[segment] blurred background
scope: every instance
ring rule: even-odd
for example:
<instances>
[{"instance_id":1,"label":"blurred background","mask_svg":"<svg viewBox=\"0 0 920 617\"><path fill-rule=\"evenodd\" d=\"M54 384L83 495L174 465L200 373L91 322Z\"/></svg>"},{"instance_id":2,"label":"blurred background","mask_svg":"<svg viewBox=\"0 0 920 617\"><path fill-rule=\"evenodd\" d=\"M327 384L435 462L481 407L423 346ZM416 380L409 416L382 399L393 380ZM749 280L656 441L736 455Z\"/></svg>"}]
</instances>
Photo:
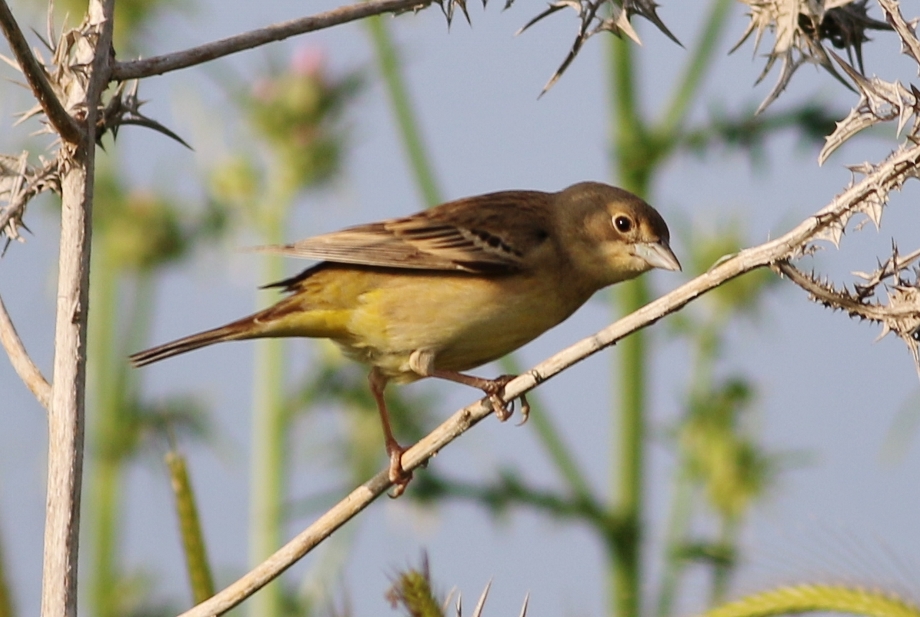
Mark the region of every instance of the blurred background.
<instances>
[{"instance_id":1,"label":"blurred background","mask_svg":"<svg viewBox=\"0 0 920 617\"><path fill-rule=\"evenodd\" d=\"M180 135L192 149L141 127L124 127L100 154L95 218L81 601L85 615L165 615L192 605L164 454L172 442L187 458L216 585L223 587L385 464L379 424L365 384L365 368L346 363L327 342L235 343L213 347L138 371L127 367L127 353L238 318L279 296L257 288L307 267L243 250L414 212L439 201L502 189L558 190L581 180L609 181L643 193L668 221L684 273L653 272L639 288L602 293L569 320L519 352L512 362L524 369L615 320L634 299L668 292L728 253L783 233L830 201L851 179L845 166L881 160L896 144L893 128L856 137L818 167L822 138L858 99L819 67L802 67L783 96L757 119L752 114L773 86L777 69L755 86L765 60L748 42L729 56L747 23L744 4L665 2L658 11L683 48L641 19L633 19L644 45L623 45L605 32L591 39L559 82L541 98L540 91L571 48L579 21L565 10L514 36L544 5L520 0L510 8L469 3L471 26L457 13L449 29L438 8L318 32L141 82L142 111ZM918 596L920 448L917 370L902 343L808 301L805 292L765 271L747 276L651 327L638 348L620 344L585 361L536 390L531 421L523 427L488 419L437 456L399 500L380 500L243 609L257 615L394 615L384 595L397 572L428 557L439 590L460 589L469 610L487 581L494 581L485 615L515 615L529 591L531 616L624 614L612 563L624 531L583 504L612 509L623 494L623 392L645 392L641 476L631 492L641 498L637 567L641 614L685 615L728 597L779 583L848 581ZM4 359L0 369L0 565L11 616L37 613L40 594L47 424L45 414ZM119 4L116 47L119 59L166 53L337 6L329 1L263 3L165 0ZM30 206L24 243L10 245L0 263L0 292L29 352L51 379L59 206L46 197ZM893 197L879 232L871 224L802 262L842 284L889 256L893 237L905 253L920 244L915 182ZM464 386L425 382L391 389L404 444L479 397ZM26 91L10 82L2 85L3 153L48 147L32 122L11 128L13 114L32 106ZM879 32L863 48L866 73L908 82L917 76L892 33ZM623 122L624 95L636 106L631 112L660 130L652 141L623 143L637 125ZM22 26L44 31L45 14L38 2L12 4ZM711 58L698 76L686 68L705 40L712 44ZM675 104L675 86L693 74L693 97ZM82 12L78 3L57 2L58 22ZM625 68L633 72L635 92L612 85ZM623 354L642 359L643 372L623 371ZM506 363L477 370L486 377L510 370ZM677 107L679 123L657 122ZM725 24L701 35L713 15Z\"/></svg>"}]
</instances>

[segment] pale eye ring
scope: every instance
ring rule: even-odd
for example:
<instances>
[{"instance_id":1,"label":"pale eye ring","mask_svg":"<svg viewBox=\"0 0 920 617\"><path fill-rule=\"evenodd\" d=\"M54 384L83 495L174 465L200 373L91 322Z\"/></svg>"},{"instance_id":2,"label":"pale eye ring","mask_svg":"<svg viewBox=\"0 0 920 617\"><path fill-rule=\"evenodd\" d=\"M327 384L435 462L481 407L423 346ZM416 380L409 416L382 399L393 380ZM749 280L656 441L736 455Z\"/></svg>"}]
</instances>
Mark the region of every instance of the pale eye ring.
<instances>
[{"instance_id":1,"label":"pale eye ring","mask_svg":"<svg viewBox=\"0 0 920 617\"><path fill-rule=\"evenodd\" d=\"M613 222L614 226L619 232L623 233L627 233L632 230L633 226L633 222L628 216L622 215L615 215L613 218Z\"/></svg>"}]
</instances>

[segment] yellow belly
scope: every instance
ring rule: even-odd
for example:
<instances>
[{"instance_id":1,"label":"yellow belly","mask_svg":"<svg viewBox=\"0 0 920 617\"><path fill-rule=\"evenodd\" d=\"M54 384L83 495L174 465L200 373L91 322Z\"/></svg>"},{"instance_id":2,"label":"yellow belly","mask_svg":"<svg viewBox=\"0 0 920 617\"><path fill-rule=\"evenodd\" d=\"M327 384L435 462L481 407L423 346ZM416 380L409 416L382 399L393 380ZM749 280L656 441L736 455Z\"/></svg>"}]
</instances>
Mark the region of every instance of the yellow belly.
<instances>
[{"instance_id":1,"label":"yellow belly","mask_svg":"<svg viewBox=\"0 0 920 617\"><path fill-rule=\"evenodd\" d=\"M350 358L379 368L384 375L398 382L412 381L421 377L409 368L409 357L416 349L434 352L434 368L443 370L464 371L501 357L523 345L563 320L587 300L593 290L563 293L564 282L526 274L485 277L459 273L428 273L419 271L331 266L300 282L294 294L277 305L285 308L279 316L280 335L327 337L337 343Z\"/></svg>"}]
</instances>

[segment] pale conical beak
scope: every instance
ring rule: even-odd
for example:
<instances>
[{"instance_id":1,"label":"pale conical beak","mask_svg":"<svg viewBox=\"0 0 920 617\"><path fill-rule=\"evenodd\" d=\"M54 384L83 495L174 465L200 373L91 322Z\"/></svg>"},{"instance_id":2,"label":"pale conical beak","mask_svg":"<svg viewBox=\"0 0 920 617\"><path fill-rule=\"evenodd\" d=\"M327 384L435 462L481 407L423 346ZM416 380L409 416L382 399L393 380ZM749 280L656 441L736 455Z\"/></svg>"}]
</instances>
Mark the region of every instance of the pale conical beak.
<instances>
[{"instance_id":1,"label":"pale conical beak","mask_svg":"<svg viewBox=\"0 0 920 617\"><path fill-rule=\"evenodd\" d=\"M661 242L638 243L634 245L633 250L634 255L646 261L652 268L659 268L671 271L681 271L682 269L678 260L666 242L660 241Z\"/></svg>"}]
</instances>

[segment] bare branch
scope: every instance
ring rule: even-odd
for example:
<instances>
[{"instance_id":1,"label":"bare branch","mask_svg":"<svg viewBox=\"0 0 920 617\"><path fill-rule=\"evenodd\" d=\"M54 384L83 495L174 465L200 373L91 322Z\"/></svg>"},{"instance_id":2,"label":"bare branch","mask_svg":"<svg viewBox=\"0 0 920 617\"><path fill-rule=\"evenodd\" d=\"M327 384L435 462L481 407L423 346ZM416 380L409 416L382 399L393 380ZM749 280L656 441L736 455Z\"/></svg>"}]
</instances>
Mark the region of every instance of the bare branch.
<instances>
[{"instance_id":1,"label":"bare branch","mask_svg":"<svg viewBox=\"0 0 920 617\"><path fill-rule=\"evenodd\" d=\"M174 53L139 60L115 63L110 77L117 81L146 77L186 68L228 55L301 34L343 24L373 15L422 9L430 5L433 0L372 0L334 9L326 12L273 25Z\"/></svg>"},{"instance_id":2,"label":"bare branch","mask_svg":"<svg viewBox=\"0 0 920 617\"><path fill-rule=\"evenodd\" d=\"M54 128L64 141L73 144L81 142L83 132L79 124L68 113L50 83L44 69L34 56L6 1L0 0L0 27L8 41L15 57L35 96Z\"/></svg>"},{"instance_id":3,"label":"bare branch","mask_svg":"<svg viewBox=\"0 0 920 617\"><path fill-rule=\"evenodd\" d=\"M506 400L513 400L578 362L614 344L626 336L650 325L731 279L756 269L786 261L806 253L810 244L832 227L865 210L867 202L878 198L879 193L897 189L910 177L917 177L920 166L920 144L893 153L862 180L846 189L827 206L781 237L723 259L707 272L602 330L558 353L506 384L504 394ZM213 597L184 613L179 617L203 617L220 614L239 604L289 567L389 488L388 472L384 470L356 489L314 523L252 571ZM410 471L425 463L439 451L490 413L488 398L457 411L453 416L407 451L402 458L403 469Z\"/></svg>"},{"instance_id":4,"label":"bare branch","mask_svg":"<svg viewBox=\"0 0 920 617\"><path fill-rule=\"evenodd\" d=\"M114 0L90 0L86 17L79 29L66 33L73 42L71 62L84 68L68 76L67 101L68 107L85 109L87 130L79 143L71 148L65 143L61 150L63 156L61 233L55 332L55 352L48 443L49 447L41 611L42 617L75 617L77 613L77 583L84 438L87 332L93 198L94 194L96 118L109 75L113 21Z\"/></svg>"},{"instance_id":5,"label":"bare branch","mask_svg":"<svg viewBox=\"0 0 920 617\"><path fill-rule=\"evenodd\" d=\"M50 408L51 392L51 386L31 359L16 331L11 319L1 298L0 299L0 342L6 350L12 364L17 373L39 402L46 410Z\"/></svg>"}]
</instances>

